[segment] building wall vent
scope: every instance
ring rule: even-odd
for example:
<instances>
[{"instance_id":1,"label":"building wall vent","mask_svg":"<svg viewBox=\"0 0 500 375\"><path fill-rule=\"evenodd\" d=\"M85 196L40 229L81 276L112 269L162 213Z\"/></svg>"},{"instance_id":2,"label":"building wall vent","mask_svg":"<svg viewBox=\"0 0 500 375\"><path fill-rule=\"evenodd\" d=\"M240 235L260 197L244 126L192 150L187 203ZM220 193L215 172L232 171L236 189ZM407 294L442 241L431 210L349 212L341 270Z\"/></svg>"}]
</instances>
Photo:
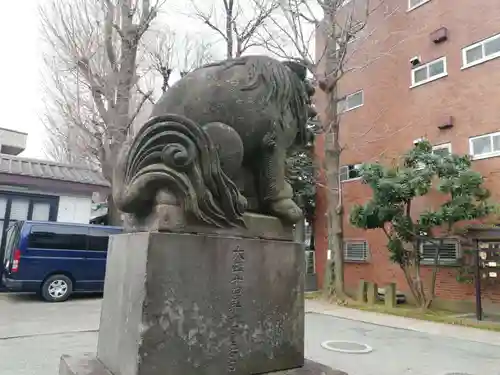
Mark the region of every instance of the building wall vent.
<instances>
[{"instance_id":1,"label":"building wall vent","mask_svg":"<svg viewBox=\"0 0 500 375\"><path fill-rule=\"evenodd\" d=\"M448 39L448 30L446 27L442 27L434 31L430 34L431 36L431 40L436 44L442 43Z\"/></svg>"},{"instance_id":2,"label":"building wall vent","mask_svg":"<svg viewBox=\"0 0 500 375\"><path fill-rule=\"evenodd\" d=\"M452 128L454 125L454 118L453 116L450 116L444 121L440 123L442 124L438 125L438 127L440 130L444 130Z\"/></svg>"}]
</instances>

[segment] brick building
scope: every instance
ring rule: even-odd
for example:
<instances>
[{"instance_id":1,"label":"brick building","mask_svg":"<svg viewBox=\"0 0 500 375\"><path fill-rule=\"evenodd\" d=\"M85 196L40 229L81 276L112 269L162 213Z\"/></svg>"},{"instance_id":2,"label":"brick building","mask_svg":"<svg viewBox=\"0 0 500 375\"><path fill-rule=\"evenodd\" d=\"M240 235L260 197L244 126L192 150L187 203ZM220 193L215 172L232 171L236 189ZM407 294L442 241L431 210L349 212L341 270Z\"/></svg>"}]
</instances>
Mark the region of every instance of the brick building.
<instances>
[{"instance_id":1,"label":"brick building","mask_svg":"<svg viewBox=\"0 0 500 375\"><path fill-rule=\"evenodd\" d=\"M348 46L352 49L348 66L358 67L340 80L340 94L345 97L341 122L341 143L344 147L341 158L343 201L345 205L345 279L348 290L355 288L361 278L383 285L395 281L399 289L410 296L401 270L388 259L385 236L378 231L363 231L349 226L348 215L353 204L365 201L371 190L359 181L355 166L362 163L379 161L389 163L406 151L419 139L426 138L434 145L437 152L469 153L474 157L473 168L482 173L496 201L500 200L500 3L489 0L385 0L383 5L370 15L368 25L359 37ZM475 286L456 282L456 260L462 256L467 244L450 240L441 254L448 265L440 268L437 283L438 301L452 308L465 309L473 306ZM322 282L327 251L324 191L319 190L315 228L316 262L319 286ZM483 290L484 306L500 310L500 278L498 283L492 283ZM427 197L417 202L415 212L439 202L439 198ZM500 249L500 234L497 243L494 235L486 245ZM317 140L318 155L322 155L323 139ZM323 98L316 97L319 110L325 104ZM321 34L317 36L317 50L322 48ZM352 0L344 6L356 6ZM422 248L424 260L427 251Z\"/></svg>"}]
</instances>

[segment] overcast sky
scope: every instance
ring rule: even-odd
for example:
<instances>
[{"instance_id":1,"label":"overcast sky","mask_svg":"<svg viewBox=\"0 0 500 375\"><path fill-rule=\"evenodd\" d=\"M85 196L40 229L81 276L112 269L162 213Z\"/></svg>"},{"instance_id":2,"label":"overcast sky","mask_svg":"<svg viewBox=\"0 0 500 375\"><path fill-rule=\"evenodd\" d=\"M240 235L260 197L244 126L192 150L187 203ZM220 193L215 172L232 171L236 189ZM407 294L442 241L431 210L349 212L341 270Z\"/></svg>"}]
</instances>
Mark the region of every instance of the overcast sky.
<instances>
[{"instance_id":1,"label":"overcast sky","mask_svg":"<svg viewBox=\"0 0 500 375\"><path fill-rule=\"evenodd\" d=\"M0 23L0 44L4 52L0 59L0 72L3 72L2 76L0 94L0 106L1 110L0 127L18 130L28 133L28 149L24 155L32 157L43 157L41 138L44 132L43 127L40 123L38 115L41 105L38 81L38 70L40 66L40 55L37 47L38 29L37 0L27 1L7 1L2 4L2 12L6 15Z\"/></svg>"},{"instance_id":2,"label":"overcast sky","mask_svg":"<svg viewBox=\"0 0 500 375\"><path fill-rule=\"evenodd\" d=\"M39 26L38 5L42 0L28 0L24 1L7 1L2 4L2 11L10 17L4 17L0 25L0 44L4 53L0 59L0 70L3 74L0 93L0 104L1 108L0 127L22 131L28 133L27 149L21 156L37 158L46 158L43 147L46 138L45 129L40 119L43 112L43 108L40 71L42 60L39 39ZM199 33L200 37L213 38L213 34L207 33L205 27L189 18L178 15L189 12L189 7L181 4L189 4L188 0L168 2L175 5L166 8L168 13L161 15L161 24L165 23L172 29L176 30L180 33ZM224 56L221 50L220 57Z\"/></svg>"}]
</instances>

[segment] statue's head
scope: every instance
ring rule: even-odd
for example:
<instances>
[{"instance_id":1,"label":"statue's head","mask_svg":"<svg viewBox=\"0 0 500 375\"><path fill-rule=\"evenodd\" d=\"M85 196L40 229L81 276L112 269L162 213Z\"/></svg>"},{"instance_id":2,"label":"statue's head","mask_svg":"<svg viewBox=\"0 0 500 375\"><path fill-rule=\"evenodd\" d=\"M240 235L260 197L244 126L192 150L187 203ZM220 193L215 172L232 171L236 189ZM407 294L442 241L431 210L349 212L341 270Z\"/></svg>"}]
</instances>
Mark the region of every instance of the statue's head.
<instances>
[{"instance_id":1,"label":"statue's head","mask_svg":"<svg viewBox=\"0 0 500 375\"><path fill-rule=\"evenodd\" d=\"M292 79L292 81L300 82L299 87L297 87L297 91L301 91L303 93L298 94L301 98L305 105L301 106L303 108L297 108L298 112L302 113L296 113L297 120L299 121L298 128L298 132L296 142L299 144L304 145L308 143L309 136L306 127L307 120L315 117L317 113L312 105L312 96L314 95L315 89L307 77L308 68L305 62L301 62L294 60L290 60L281 62L292 72L292 75L296 79ZM292 106L297 106L297 103L292 103ZM300 114L303 113L305 117Z\"/></svg>"}]
</instances>

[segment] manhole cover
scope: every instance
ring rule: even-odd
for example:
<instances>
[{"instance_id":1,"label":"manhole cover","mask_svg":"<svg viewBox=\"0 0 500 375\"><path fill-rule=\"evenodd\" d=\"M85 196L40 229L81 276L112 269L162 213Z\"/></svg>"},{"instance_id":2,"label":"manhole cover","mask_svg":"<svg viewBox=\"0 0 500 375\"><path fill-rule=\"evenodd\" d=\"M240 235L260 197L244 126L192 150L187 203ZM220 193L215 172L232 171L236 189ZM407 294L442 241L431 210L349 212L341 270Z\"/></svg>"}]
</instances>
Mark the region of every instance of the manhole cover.
<instances>
[{"instance_id":1,"label":"manhole cover","mask_svg":"<svg viewBox=\"0 0 500 375\"><path fill-rule=\"evenodd\" d=\"M338 341L330 340L322 343L321 346L325 349L338 352L349 353L355 354L370 353L373 349L369 346L365 344L355 342L345 341Z\"/></svg>"}]
</instances>

